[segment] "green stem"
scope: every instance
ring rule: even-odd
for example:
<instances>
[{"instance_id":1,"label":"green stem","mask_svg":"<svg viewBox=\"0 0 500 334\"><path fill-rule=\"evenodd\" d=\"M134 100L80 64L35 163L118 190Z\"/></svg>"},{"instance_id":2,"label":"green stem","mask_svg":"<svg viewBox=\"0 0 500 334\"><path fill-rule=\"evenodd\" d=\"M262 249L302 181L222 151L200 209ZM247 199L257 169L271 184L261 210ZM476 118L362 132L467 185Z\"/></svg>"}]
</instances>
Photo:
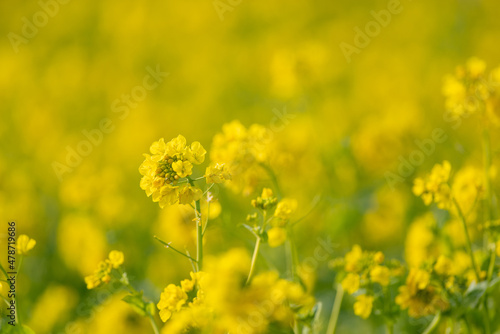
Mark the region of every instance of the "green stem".
<instances>
[{"instance_id":1,"label":"green stem","mask_svg":"<svg viewBox=\"0 0 500 334\"><path fill-rule=\"evenodd\" d=\"M468 334L473 334L472 327L468 314L466 313L464 316L464 320L466 325Z\"/></svg>"},{"instance_id":2,"label":"green stem","mask_svg":"<svg viewBox=\"0 0 500 334\"><path fill-rule=\"evenodd\" d=\"M290 272L291 278L294 282L298 281L297 269L299 265L298 255L296 247L294 241L293 227L291 225L287 230L288 236L287 241L288 255L290 264Z\"/></svg>"},{"instance_id":3,"label":"green stem","mask_svg":"<svg viewBox=\"0 0 500 334\"><path fill-rule=\"evenodd\" d=\"M197 260L196 260L198 272L202 270L203 258L203 227L201 213L201 209L200 200L196 200L198 201L195 201L195 212L197 228ZM191 186L194 187L194 181L202 178L192 179L188 176L188 181Z\"/></svg>"},{"instance_id":4,"label":"green stem","mask_svg":"<svg viewBox=\"0 0 500 334\"><path fill-rule=\"evenodd\" d=\"M160 239L156 236L153 237L165 246L165 248L170 249L179 254L187 258L191 261L197 262L198 261L192 258L192 257L178 250L172 246L170 242L168 243Z\"/></svg>"},{"instance_id":5,"label":"green stem","mask_svg":"<svg viewBox=\"0 0 500 334\"><path fill-rule=\"evenodd\" d=\"M441 314L442 313L438 312L429 325L425 330L423 333L424 334L431 334L437 327L441 319Z\"/></svg>"},{"instance_id":6,"label":"green stem","mask_svg":"<svg viewBox=\"0 0 500 334\"><path fill-rule=\"evenodd\" d=\"M453 198L453 202L457 211L458 214L463 227L465 236L466 236L467 248L469 255L471 259L471 263L473 267L477 282L479 282L480 278L479 272L476 263L472 249L472 244L468 230L467 223L462 211L458 203L455 198Z\"/></svg>"},{"instance_id":7,"label":"green stem","mask_svg":"<svg viewBox=\"0 0 500 334\"><path fill-rule=\"evenodd\" d=\"M338 320L339 315L341 307L344 291L341 284L337 284L337 291L332 309L332 312L329 321L327 329L326 334L334 334Z\"/></svg>"},{"instance_id":8,"label":"green stem","mask_svg":"<svg viewBox=\"0 0 500 334\"><path fill-rule=\"evenodd\" d=\"M196 260L198 268L198 272L202 270L203 258L203 230L201 214L201 209L200 202L198 199L195 203L196 209L195 209L197 228L197 260Z\"/></svg>"},{"instance_id":9,"label":"green stem","mask_svg":"<svg viewBox=\"0 0 500 334\"><path fill-rule=\"evenodd\" d=\"M249 274L247 279L246 284L249 284L252 278L255 268L256 262L258 255L260 247L261 242L261 238L259 235L256 239L256 243L255 245L251 263Z\"/></svg>"},{"instance_id":10,"label":"green stem","mask_svg":"<svg viewBox=\"0 0 500 334\"><path fill-rule=\"evenodd\" d=\"M492 219L492 191L490 174L491 164L492 163L490 138L488 130L484 128L482 136L483 160L484 175L485 189L485 215L484 219L485 225L488 225ZM484 228L484 247L487 247L491 239L490 228Z\"/></svg>"},{"instance_id":11,"label":"green stem","mask_svg":"<svg viewBox=\"0 0 500 334\"><path fill-rule=\"evenodd\" d=\"M487 301L486 290L484 296L483 301L483 312L482 310L485 334L489 334L491 333L489 315Z\"/></svg>"},{"instance_id":12,"label":"green stem","mask_svg":"<svg viewBox=\"0 0 500 334\"><path fill-rule=\"evenodd\" d=\"M0 269L4 274L7 279L8 277L7 273L1 264L0 262Z\"/></svg>"},{"instance_id":13,"label":"green stem","mask_svg":"<svg viewBox=\"0 0 500 334\"><path fill-rule=\"evenodd\" d=\"M154 321L154 317L150 314L149 313L149 318L155 334L159 334L159 329L155 320Z\"/></svg>"}]
</instances>

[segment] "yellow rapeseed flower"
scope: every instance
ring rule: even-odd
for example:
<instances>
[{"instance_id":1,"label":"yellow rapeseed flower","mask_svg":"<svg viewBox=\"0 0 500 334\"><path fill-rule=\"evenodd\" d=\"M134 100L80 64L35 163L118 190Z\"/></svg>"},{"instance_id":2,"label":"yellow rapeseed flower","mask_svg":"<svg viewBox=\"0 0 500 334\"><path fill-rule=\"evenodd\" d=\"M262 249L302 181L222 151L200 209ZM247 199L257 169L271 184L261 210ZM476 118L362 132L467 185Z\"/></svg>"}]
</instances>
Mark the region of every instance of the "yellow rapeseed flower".
<instances>
[{"instance_id":1,"label":"yellow rapeseed flower","mask_svg":"<svg viewBox=\"0 0 500 334\"><path fill-rule=\"evenodd\" d=\"M356 301L354 304L354 313L364 319L367 319L370 315L372 311L374 297L363 294L356 297Z\"/></svg>"},{"instance_id":2,"label":"yellow rapeseed flower","mask_svg":"<svg viewBox=\"0 0 500 334\"><path fill-rule=\"evenodd\" d=\"M208 184L215 183L222 183L227 180L231 180L231 174L230 174L228 169L224 163L216 163L218 164L210 165L206 170L205 175L206 181Z\"/></svg>"},{"instance_id":3,"label":"yellow rapeseed flower","mask_svg":"<svg viewBox=\"0 0 500 334\"><path fill-rule=\"evenodd\" d=\"M440 255L434 266L434 270L440 275L450 275L452 272L452 268L453 264L451 260L445 256L441 255Z\"/></svg>"},{"instance_id":4,"label":"yellow rapeseed flower","mask_svg":"<svg viewBox=\"0 0 500 334\"><path fill-rule=\"evenodd\" d=\"M145 154L145 159L139 168L139 171L142 176L140 186L146 193L148 197L151 196L154 202L158 202L161 208L178 203L183 204L190 204L193 200L197 200L199 192L192 189L190 185L177 186L178 181L191 175L193 166L201 164L205 160L206 151L199 142L194 142L188 147L185 139L181 134L166 144L163 138L151 144L150 151L151 154Z\"/></svg>"},{"instance_id":5,"label":"yellow rapeseed flower","mask_svg":"<svg viewBox=\"0 0 500 334\"><path fill-rule=\"evenodd\" d=\"M161 294L160 300L157 305L158 309L160 310L159 313L161 320L164 322L168 321L172 315L173 312L177 312L181 310L182 306L186 304L188 297L185 291L180 287L173 284L169 284L164 290Z\"/></svg>"},{"instance_id":6,"label":"yellow rapeseed flower","mask_svg":"<svg viewBox=\"0 0 500 334\"><path fill-rule=\"evenodd\" d=\"M267 231L268 237L268 243L270 247L277 247L283 244L286 240L287 236L286 229L279 227L273 227Z\"/></svg>"},{"instance_id":7,"label":"yellow rapeseed flower","mask_svg":"<svg viewBox=\"0 0 500 334\"><path fill-rule=\"evenodd\" d=\"M344 290L345 290L350 294L352 294L359 290L360 284L360 278L358 274L350 273L342 280L341 284Z\"/></svg>"},{"instance_id":8,"label":"yellow rapeseed flower","mask_svg":"<svg viewBox=\"0 0 500 334\"><path fill-rule=\"evenodd\" d=\"M387 286L389 284L390 280L390 269L384 266L377 265L370 270L370 278L374 283L378 283L383 286Z\"/></svg>"},{"instance_id":9,"label":"yellow rapeseed flower","mask_svg":"<svg viewBox=\"0 0 500 334\"><path fill-rule=\"evenodd\" d=\"M27 235L23 234L17 238L17 246L16 244L17 252L18 254L23 255L27 254L31 249L33 249L36 244L36 240L29 238Z\"/></svg>"},{"instance_id":10,"label":"yellow rapeseed flower","mask_svg":"<svg viewBox=\"0 0 500 334\"><path fill-rule=\"evenodd\" d=\"M297 201L293 199L290 199L286 198L284 199L283 199L278 203L275 211L274 216L283 220L289 220L292 213L296 211L297 207Z\"/></svg>"},{"instance_id":11,"label":"yellow rapeseed flower","mask_svg":"<svg viewBox=\"0 0 500 334\"><path fill-rule=\"evenodd\" d=\"M109 261L113 267L114 268L118 268L124 261L124 255L122 252L115 250L114 250L109 253Z\"/></svg>"}]
</instances>

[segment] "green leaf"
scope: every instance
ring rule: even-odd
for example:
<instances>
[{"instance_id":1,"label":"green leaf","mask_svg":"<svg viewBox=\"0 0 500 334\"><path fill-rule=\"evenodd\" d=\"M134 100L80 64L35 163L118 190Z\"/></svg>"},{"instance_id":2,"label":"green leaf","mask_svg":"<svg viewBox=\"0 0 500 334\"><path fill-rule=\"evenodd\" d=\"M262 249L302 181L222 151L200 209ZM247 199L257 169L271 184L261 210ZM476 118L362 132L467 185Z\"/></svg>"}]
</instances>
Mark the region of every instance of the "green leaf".
<instances>
[{"instance_id":1,"label":"green leaf","mask_svg":"<svg viewBox=\"0 0 500 334\"><path fill-rule=\"evenodd\" d=\"M139 293L125 296L122 300L130 305L138 314L142 316L146 316L147 314L146 305L142 298L142 292Z\"/></svg>"},{"instance_id":2,"label":"green leaf","mask_svg":"<svg viewBox=\"0 0 500 334\"><path fill-rule=\"evenodd\" d=\"M156 308L154 303L150 302L151 303L148 303L146 307L146 311L149 315L154 316L156 312Z\"/></svg>"},{"instance_id":3,"label":"green leaf","mask_svg":"<svg viewBox=\"0 0 500 334\"><path fill-rule=\"evenodd\" d=\"M487 287L488 287L487 282L484 281L476 284L474 281L469 287L464 297L464 305L465 307L473 309L477 307L477 305L482 297L486 291Z\"/></svg>"}]
</instances>

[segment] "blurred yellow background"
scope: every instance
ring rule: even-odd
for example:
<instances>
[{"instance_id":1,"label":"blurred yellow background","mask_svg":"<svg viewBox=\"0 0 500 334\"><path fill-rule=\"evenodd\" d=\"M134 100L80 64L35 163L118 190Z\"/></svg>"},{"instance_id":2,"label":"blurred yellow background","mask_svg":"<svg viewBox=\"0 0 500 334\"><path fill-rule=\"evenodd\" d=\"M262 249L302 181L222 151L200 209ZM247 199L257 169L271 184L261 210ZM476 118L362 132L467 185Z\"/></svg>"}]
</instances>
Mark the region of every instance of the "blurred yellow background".
<instances>
[{"instance_id":1,"label":"blurred yellow background","mask_svg":"<svg viewBox=\"0 0 500 334\"><path fill-rule=\"evenodd\" d=\"M340 46L343 42L355 46L356 26L363 30L390 1L152 1L105 0L0 2L0 112L0 213L5 224L9 219L17 222L18 233L26 233L38 241L31 257L26 259L17 290L22 301L21 315L37 333L59 333L69 326L81 326L92 333L111 333L104 324L130 322L120 333L139 333L145 325L128 309L114 299L88 320L95 303L82 280L112 248L125 251L128 271L152 299L168 282L180 280L189 270L189 265L154 242L153 234L191 248L194 244L189 214L176 207L161 210L140 190L138 168L152 141L182 134L191 142L197 140L210 152L212 138L226 123L238 118L246 127L253 123L276 128L276 137L294 156L293 165L281 171L283 189L301 202L304 213L316 195L322 194L322 209L297 230L307 231L309 236L298 241L303 256L311 255L318 235L330 234L341 251L354 242L402 255L406 227L415 217L416 205L409 190L413 176L396 185L394 192L386 185L386 171L397 172L400 156L406 157L417 148L413 140L430 138L434 127L443 128L448 138L420 168L428 170L439 156L461 164L477 140L470 128L453 129L443 118L442 77L471 56L478 56L493 66L499 65L500 2L493 0L400 1L400 10L366 45L346 58ZM208 235L208 252L216 252L237 244L249 247L237 225L244 216L249 199L221 191L221 205L242 213L218 217L219 231ZM331 282L326 271L318 272L318 293Z\"/></svg>"}]
</instances>

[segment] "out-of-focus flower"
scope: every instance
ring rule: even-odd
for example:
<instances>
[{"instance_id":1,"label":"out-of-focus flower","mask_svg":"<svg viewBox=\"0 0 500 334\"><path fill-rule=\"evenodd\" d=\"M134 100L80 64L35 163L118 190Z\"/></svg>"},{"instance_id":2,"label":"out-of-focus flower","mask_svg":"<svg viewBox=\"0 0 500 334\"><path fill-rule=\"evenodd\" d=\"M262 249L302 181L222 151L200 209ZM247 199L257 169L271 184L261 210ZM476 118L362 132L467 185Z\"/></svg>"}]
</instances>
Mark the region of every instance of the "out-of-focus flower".
<instances>
[{"instance_id":1,"label":"out-of-focus flower","mask_svg":"<svg viewBox=\"0 0 500 334\"><path fill-rule=\"evenodd\" d=\"M387 286L389 284L390 280L390 269L384 266L377 265L371 269L370 272L370 278L373 282L378 283L383 286Z\"/></svg>"},{"instance_id":2,"label":"out-of-focus flower","mask_svg":"<svg viewBox=\"0 0 500 334\"><path fill-rule=\"evenodd\" d=\"M374 297L367 295L364 294L357 296L354 305L354 313L364 319L367 319L370 315L372 311Z\"/></svg>"},{"instance_id":3,"label":"out-of-focus flower","mask_svg":"<svg viewBox=\"0 0 500 334\"><path fill-rule=\"evenodd\" d=\"M349 294L353 294L354 293L359 289L360 285L360 278L358 274L350 273L342 280L341 284L344 290L346 290Z\"/></svg>"},{"instance_id":4,"label":"out-of-focus flower","mask_svg":"<svg viewBox=\"0 0 500 334\"><path fill-rule=\"evenodd\" d=\"M215 135L213 139L210 155L212 163L224 163L228 171L232 175L232 180L228 182L228 186L235 191L247 194L251 193L262 179L267 178L268 174L266 167L269 167L271 157L273 153L273 146L270 145L274 134L268 129L261 125L255 124L248 129L242 125L239 121L233 121L223 125L222 132Z\"/></svg>"},{"instance_id":5,"label":"out-of-focus flower","mask_svg":"<svg viewBox=\"0 0 500 334\"><path fill-rule=\"evenodd\" d=\"M282 220L289 220L291 215L297 208L297 201L293 199L289 199L285 198L286 199L283 199L278 203L275 211L274 216Z\"/></svg>"},{"instance_id":6,"label":"out-of-focus flower","mask_svg":"<svg viewBox=\"0 0 500 334\"><path fill-rule=\"evenodd\" d=\"M268 242L269 246L273 248L281 245L286 241L287 235L286 229L279 227L273 227L267 231L268 238Z\"/></svg>"},{"instance_id":7,"label":"out-of-focus flower","mask_svg":"<svg viewBox=\"0 0 500 334\"><path fill-rule=\"evenodd\" d=\"M346 254L345 257L345 270L349 272L357 272L359 269L358 263L361 259L363 255L362 248L358 245L354 245L351 251Z\"/></svg>"},{"instance_id":8,"label":"out-of-focus flower","mask_svg":"<svg viewBox=\"0 0 500 334\"><path fill-rule=\"evenodd\" d=\"M45 333L53 332L55 326L66 323L77 302L77 295L75 291L65 286L55 285L49 285L44 291L40 297L36 301L29 322L30 327L36 332Z\"/></svg>"},{"instance_id":9,"label":"out-of-focus flower","mask_svg":"<svg viewBox=\"0 0 500 334\"><path fill-rule=\"evenodd\" d=\"M252 200L251 203L253 207L263 210L267 210L272 208L276 206L278 201L278 199L273 195L273 191L269 188L264 188L261 195L255 199Z\"/></svg>"},{"instance_id":10,"label":"out-of-focus flower","mask_svg":"<svg viewBox=\"0 0 500 334\"><path fill-rule=\"evenodd\" d=\"M446 256L440 255L435 265L434 264L434 269L438 274L443 275L450 275L452 272L452 261L448 258Z\"/></svg>"},{"instance_id":11,"label":"out-of-focus flower","mask_svg":"<svg viewBox=\"0 0 500 334\"><path fill-rule=\"evenodd\" d=\"M190 204L200 199L201 198L203 193L202 190L196 187L191 186L187 186L181 187L178 194L178 200L179 204Z\"/></svg>"},{"instance_id":12,"label":"out-of-focus flower","mask_svg":"<svg viewBox=\"0 0 500 334\"><path fill-rule=\"evenodd\" d=\"M465 65L457 67L456 73L445 77L442 91L445 98L445 105L450 115L458 119L460 117L467 117L471 114L475 114L480 112L489 120L491 124L496 126L500 125L500 112L499 95L497 75L498 69L492 70L488 77L486 73L486 63L479 58L473 57L468 60Z\"/></svg>"},{"instance_id":13,"label":"out-of-focus flower","mask_svg":"<svg viewBox=\"0 0 500 334\"><path fill-rule=\"evenodd\" d=\"M118 268L124 261L124 255L123 253L119 251L114 250L109 253L109 262L112 264L113 268Z\"/></svg>"},{"instance_id":14,"label":"out-of-focus flower","mask_svg":"<svg viewBox=\"0 0 500 334\"><path fill-rule=\"evenodd\" d=\"M87 289L93 289L99 286L103 283L109 283L112 278L112 270L118 268L124 261L124 257L123 253L119 251L114 250L109 253L108 259L104 260L99 263L97 268L92 275L85 276L85 281L87 285Z\"/></svg>"},{"instance_id":15,"label":"out-of-focus flower","mask_svg":"<svg viewBox=\"0 0 500 334\"><path fill-rule=\"evenodd\" d=\"M403 309L408 309L409 316L416 318L436 313L436 312L445 310L450 306L441 292L439 286L431 284L430 275L428 271L422 269L412 268L406 280L406 285L399 287L399 293L395 300L398 305Z\"/></svg>"},{"instance_id":16,"label":"out-of-focus flower","mask_svg":"<svg viewBox=\"0 0 500 334\"><path fill-rule=\"evenodd\" d=\"M17 242L16 246L17 250L17 253L21 255L27 255L29 251L35 247L36 243L37 242L33 239L24 234L22 234L17 238Z\"/></svg>"},{"instance_id":17,"label":"out-of-focus flower","mask_svg":"<svg viewBox=\"0 0 500 334\"><path fill-rule=\"evenodd\" d=\"M164 323L171 317L172 312L178 312L184 304L186 304L188 298L186 292L180 287L173 284L169 284L164 290L161 294L160 302L156 305L160 311L159 313L161 318Z\"/></svg>"},{"instance_id":18,"label":"out-of-focus flower","mask_svg":"<svg viewBox=\"0 0 500 334\"><path fill-rule=\"evenodd\" d=\"M222 183L227 180L231 180L231 175L228 170L225 164L223 163L217 163L214 165L210 165L212 166L207 167L205 174L207 184L208 183Z\"/></svg>"},{"instance_id":19,"label":"out-of-focus flower","mask_svg":"<svg viewBox=\"0 0 500 334\"><path fill-rule=\"evenodd\" d=\"M433 168L430 174L429 174L424 178L419 178L415 179L413 189L414 194L421 197L426 205L430 205L433 201L442 209L447 209L451 207L451 191L448 182L450 177L451 167L449 161L445 161L441 164L436 164Z\"/></svg>"},{"instance_id":20,"label":"out-of-focus flower","mask_svg":"<svg viewBox=\"0 0 500 334\"><path fill-rule=\"evenodd\" d=\"M452 195L457 201L463 212L468 216L473 212L474 207L483 195L483 172L478 168L469 166L459 170L453 178L452 189Z\"/></svg>"}]
</instances>

